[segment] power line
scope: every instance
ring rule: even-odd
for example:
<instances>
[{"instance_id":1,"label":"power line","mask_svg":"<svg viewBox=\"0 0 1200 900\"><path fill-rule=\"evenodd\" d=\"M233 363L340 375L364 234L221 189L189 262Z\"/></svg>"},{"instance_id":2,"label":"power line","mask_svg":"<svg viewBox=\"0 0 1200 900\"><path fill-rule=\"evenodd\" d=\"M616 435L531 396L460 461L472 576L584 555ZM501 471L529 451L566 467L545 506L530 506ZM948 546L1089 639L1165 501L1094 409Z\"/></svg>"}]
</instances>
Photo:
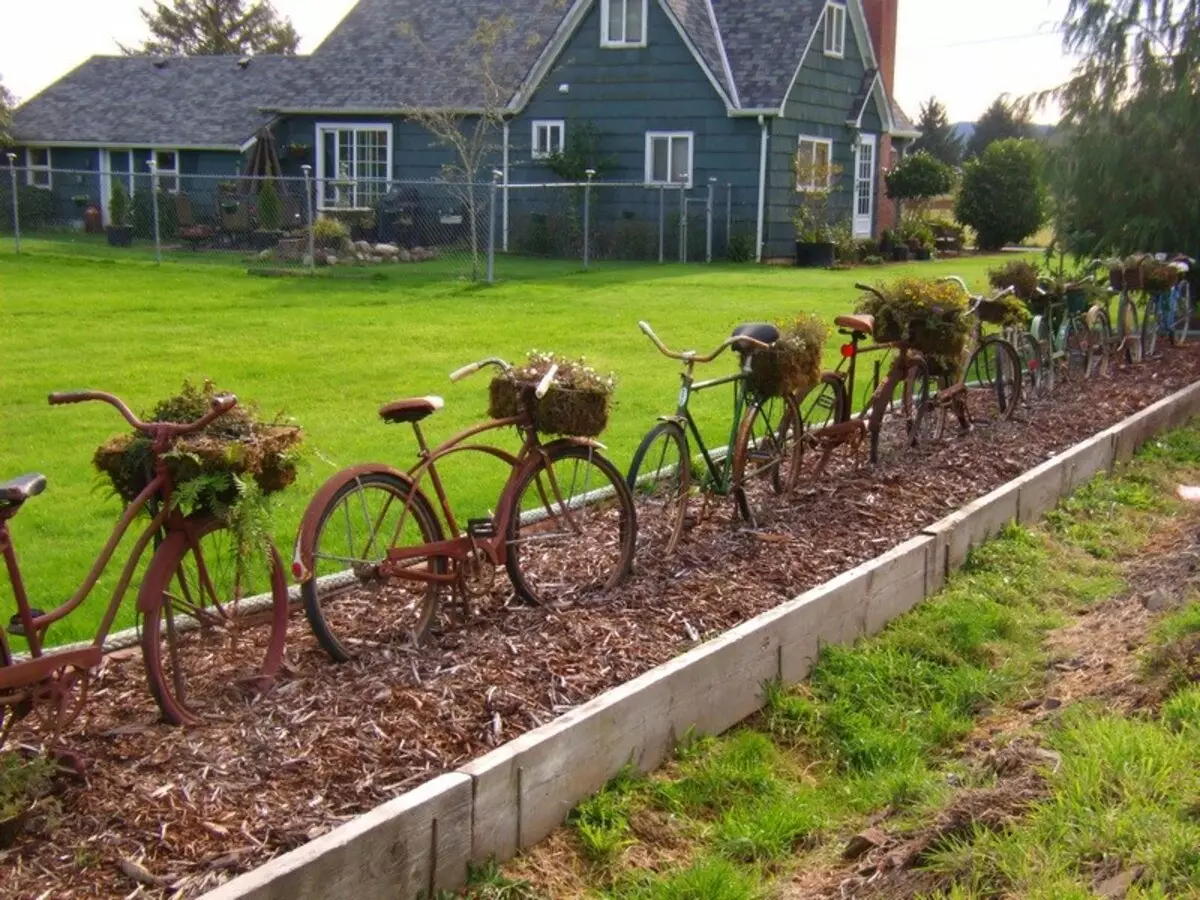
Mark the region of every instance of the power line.
<instances>
[{"instance_id":1,"label":"power line","mask_svg":"<svg viewBox=\"0 0 1200 900\"><path fill-rule=\"evenodd\" d=\"M1015 35L960 42L941 45L941 49L949 48L1011 42L1031 39L1033 38L1050 36L1060 32L1061 28L1057 26L1051 29Z\"/></svg>"}]
</instances>

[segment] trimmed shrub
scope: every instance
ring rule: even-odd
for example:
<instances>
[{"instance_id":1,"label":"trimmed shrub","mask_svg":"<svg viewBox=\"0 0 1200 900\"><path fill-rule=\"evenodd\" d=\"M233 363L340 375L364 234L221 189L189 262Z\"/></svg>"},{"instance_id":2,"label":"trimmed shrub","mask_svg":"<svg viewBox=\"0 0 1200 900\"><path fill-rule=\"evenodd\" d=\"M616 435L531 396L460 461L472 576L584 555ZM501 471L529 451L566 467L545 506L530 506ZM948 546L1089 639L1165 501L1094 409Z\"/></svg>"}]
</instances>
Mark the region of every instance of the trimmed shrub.
<instances>
[{"instance_id":1,"label":"trimmed shrub","mask_svg":"<svg viewBox=\"0 0 1200 900\"><path fill-rule=\"evenodd\" d=\"M1046 193L1043 182L1041 153L1034 142L1010 138L988 145L981 158L969 162L965 165L962 186L956 205L956 218L976 231L979 250L997 250L1020 241L1037 231L1045 221Z\"/></svg>"}]
</instances>

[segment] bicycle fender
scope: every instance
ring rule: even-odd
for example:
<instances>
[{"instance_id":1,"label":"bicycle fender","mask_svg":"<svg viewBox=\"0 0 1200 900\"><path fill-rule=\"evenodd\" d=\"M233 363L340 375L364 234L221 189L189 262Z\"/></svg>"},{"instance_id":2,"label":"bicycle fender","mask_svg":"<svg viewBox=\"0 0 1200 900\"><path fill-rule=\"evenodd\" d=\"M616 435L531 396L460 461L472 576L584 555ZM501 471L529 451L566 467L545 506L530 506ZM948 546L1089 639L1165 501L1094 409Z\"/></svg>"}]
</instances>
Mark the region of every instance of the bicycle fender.
<instances>
[{"instance_id":1,"label":"bicycle fender","mask_svg":"<svg viewBox=\"0 0 1200 900\"><path fill-rule=\"evenodd\" d=\"M606 445L592 438L576 437L567 436L558 439L542 446L544 450L551 451L560 446L581 446L601 450L607 450Z\"/></svg>"},{"instance_id":2,"label":"bicycle fender","mask_svg":"<svg viewBox=\"0 0 1200 900\"><path fill-rule=\"evenodd\" d=\"M408 483L415 490L419 490L414 479L409 474L382 463L366 463L341 470L328 479L318 490L309 502L303 514L294 544L291 568L292 577L298 585L312 578L311 566L313 547L321 513L338 490L357 479L370 474L387 474Z\"/></svg>"},{"instance_id":3,"label":"bicycle fender","mask_svg":"<svg viewBox=\"0 0 1200 900\"><path fill-rule=\"evenodd\" d=\"M672 423L684 428L686 420L683 417L675 415L661 415L656 418L656 421L663 423Z\"/></svg>"}]
</instances>

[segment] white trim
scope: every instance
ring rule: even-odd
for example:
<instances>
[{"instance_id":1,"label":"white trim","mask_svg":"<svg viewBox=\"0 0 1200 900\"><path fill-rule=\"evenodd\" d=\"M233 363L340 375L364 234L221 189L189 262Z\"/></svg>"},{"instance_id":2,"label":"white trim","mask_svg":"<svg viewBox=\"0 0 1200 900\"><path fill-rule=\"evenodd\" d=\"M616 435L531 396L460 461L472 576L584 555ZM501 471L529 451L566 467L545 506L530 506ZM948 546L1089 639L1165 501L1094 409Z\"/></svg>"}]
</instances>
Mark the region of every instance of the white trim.
<instances>
[{"instance_id":1,"label":"white trim","mask_svg":"<svg viewBox=\"0 0 1200 900\"><path fill-rule=\"evenodd\" d=\"M393 180L393 161L395 151L393 125L388 122L357 121L353 122L328 121L314 123L315 155L315 172L317 195L317 207L319 211L343 209L350 211L363 211L371 207L343 207L327 206L325 202L324 151L325 147L324 134L328 132L351 131L385 131L387 136L384 180L389 182ZM352 170L350 176L357 177ZM357 199L357 189L354 197Z\"/></svg>"},{"instance_id":2,"label":"white trim","mask_svg":"<svg viewBox=\"0 0 1200 900\"><path fill-rule=\"evenodd\" d=\"M765 116L761 115L757 118L761 129L759 172L756 250L756 261L761 262L763 253L765 218L766 181L767 175L769 134L767 122Z\"/></svg>"},{"instance_id":3,"label":"white trim","mask_svg":"<svg viewBox=\"0 0 1200 900\"><path fill-rule=\"evenodd\" d=\"M253 136L245 142L238 148L238 152L243 154L250 150L258 141L258 136Z\"/></svg>"},{"instance_id":4,"label":"white trim","mask_svg":"<svg viewBox=\"0 0 1200 900\"><path fill-rule=\"evenodd\" d=\"M506 110L511 113L518 113L524 108L580 26L593 5L592 0L574 0L573 4L564 16L556 31L506 106Z\"/></svg>"},{"instance_id":5,"label":"white trim","mask_svg":"<svg viewBox=\"0 0 1200 900\"><path fill-rule=\"evenodd\" d=\"M531 121L531 149L530 158L534 160L544 159L556 153L561 154L565 148L565 119L536 119ZM547 129L547 151L538 151L538 135L539 129ZM551 139L554 127L558 129L558 144L556 149Z\"/></svg>"},{"instance_id":6,"label":"white trim","mask_svg":"<svg viewBox=\"0 0 1200 900\"><path fill-rule=\"evenodd\" d=\"M815 40L820 27L814 26L811 32L803 53L790 81L787 90L781 103L778 109L773 111L776 115L784 116L787 103L794 88Z\"/></svg>"},{"instance_id":7,"label":"white trim","mask_svg":"<svg viewBox=\"0 0 1200 900\"><path fill-rule=\"evenodd\" d=\"M609 34L609 12L612 0L600 0L600 47L607 49L628 49L643 48L647 46L649 5L648 0L620 0L625 6L625 26L627 26L629 4L640 2L642 9L642 33L639 41L613 40Z\"/></svg>"},{"instance_id":8,"label":"white trim","mask_svg":"<svg viewBox=\"0 0 1200 900\"><path fill-rule=\"evenodd\" d=\"M165 144L158 143L129 141L119 142L47 140L29 142L29 146L37 147L126 150L130 149L200 151L240 152L240 146L235 144L223 145ZM20 144L21 138L13 138Z\"/></svg>"},{"instance_id":9,"label":"white trim","mask_svg":"<svg viewBox=\"0 0 1200 900\"><path fill-rule=\"evenodd\" d=\"M646 131L645 136L645 184L650 185L679 185L680 182L670 180L670 171L668 171L668 181L656 181L653 177L653 141L657 139L666 139L670 140L686 138L688 150L687 169L687 179L683 186L690 189L693 185L694 179L694 154L695 136L693 131ZM671 157L670 146L668 143L668 170L670 170Z\"/></svg>"},{"instance_id":10,"label":"white trim","mask_svg":"<svg viewBox=\"0 0 1200 900\"><path fill-rule=\"evenodd\" d=\"M822 145L826 147L827 167L832 165L833 159L833 139L801 134L797 139L796 156L798 157L800 145L806 142L813 144L814 165L815 165L816 145ZM796 193L805 193L809 191L822 189L819 185L812 183L800 185L798 173L794 185ZM826 183L823 189L828 190L832 184L832 172L826 171Z\"/></svg>"},{"instance_id":11,"label":"white trim","mask_svg":"<svg viewBox=\"0 0 1200 900\"><path fill-rule=\"evenodd\" d=\"M863 103L855 119L847 119L847 125L860 130L865 111L870 102L874 99L880 112L880 117L883 133L891 134L894 126L890 103L887 97L880 72L876 71L871 84L864 96Z\"/></svg>"},{"instance_id":12,"label":"white trim","mask_svg":"<svg viewBox=\"0 0 1200 900\"><path fill-rule=\"evenodd\" d=\"M25 146L25 178L27 186L48 190L53 190L53 172L52 151L51 147L43 145ZM45 152L45 165L37 165L33 163L32 154L35 150ZM45 173L46 180L44 184L36 183L35 178L36 173Z\"/></svg>"},{"instance_id":13,"label":"white trim","mask_svg":"<svg viewBox=\"0 0 1200 900\"><path fill-rule=\"evenodd\" d=\"M167 186L166 190L170 193L178 193L180 189L181 167L180 150L163 148L152 150L150 158L156 162L155 171L160 189L166 179L170 179L172 186ZM158 156L163 153L173 153L175 164L173 168L166 168L158 165Z\"/></svg>"},{"instance_id":14,"label":"white trim","mask_svg":"<svg viewBox=\"0 0 1200 900\"><path fill-rule=\"evenodd\" d=\"M854 237L870 237L873 232L876 209L876 194L878 183L878 175L880 168L878 135L872 134L861 134L855 149L854 169L851 189L852 207L852 228ZM862 165L862 152L865 146L870 146L872 154L869 180L868 211L864 216L859 213L859 187L861 180L860 173Z\"/></svg>"},{"instance_id":15,"label":"white trim","mask_svg":"<svg viewBox=\"0 0 1200 900\"><path fill-rule=\"evenodd\" d=\"M878 59L870 36L870 32L861 0L850 0L846 3L848 12L865 69L878 69Z\"/></svg>"},{"instance_id":16,"label":"white trim","mask_svg":"<svg viewBox=\"0 0 1200 900\"><path fill-rule=\"evenodd\" d=\"M834 2L830 0L823 9L821 22L817 26L824 25L824 32L823 51L825 56L837 59L844 59L845 55L847 7L844 2ZM840 23L840 34L834 32L832 26L835 19ZM839 15L833 16L834 11Z\"/></svg>"},{"instance_id":17,"label":"white trim","mask_svg":"<svg viewBox=\"0 0 1200 900\"><path fill-rule=\"evenodd\" d=\"M732 93L732 107L740 107L740 99L728 57L721 30L716 18L713 0L706 0L706 5L708 10L710 22L717 41L721 59L728 85Z\"/></svg>"},{"instance_id":18,"label":"white trim","mask_svg":"<svg viewBox=\"0 0 1200 900\"><path fill-rule=\"evenodd\" d=\"M703 59L694 43L672 9L666 4L665 0L658 0L661 8L675 27L680 37L702 71L706 76L724 103L728 111L735 108L736 104L709 66ZM733 86L733 81L730 77L730 85Z\"/></svg>"},{"instance_id":19,"label":"white trim","mask_svg":"<svg viewBox=\"0 0 1200 900\"><path fill-rule=\"evenodd\" d=\"M510 123L506 118L502 125L502 213L502 251L507 252L509 248L509 222L510 138Z\"/></svg>"}]
</instances>

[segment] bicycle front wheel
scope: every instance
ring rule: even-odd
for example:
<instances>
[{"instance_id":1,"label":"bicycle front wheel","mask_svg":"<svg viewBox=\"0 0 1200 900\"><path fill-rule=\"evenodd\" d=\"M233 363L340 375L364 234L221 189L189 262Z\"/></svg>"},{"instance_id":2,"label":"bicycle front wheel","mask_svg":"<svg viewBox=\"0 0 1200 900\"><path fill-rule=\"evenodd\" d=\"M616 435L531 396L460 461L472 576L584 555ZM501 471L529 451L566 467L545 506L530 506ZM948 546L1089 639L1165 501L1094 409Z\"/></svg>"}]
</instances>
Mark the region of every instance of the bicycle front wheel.
<instances>
[{"instance_id":1,"label":"bicycle front wheel","mask_svg":"<svg viewBox=\"0 0 1200 900\"><path fill-rule=\"evenodd\" d=\"M141 646L149 688L168 724L190 724L232 712L250 694L266 691L282 661L288 614L287 586L282 561L271 543L249 549L239 548L237 537L219 520L207 519L170 533L155 552L139 592L138 607L143 616Z\"/></svg>"},{"instance_id":2,"label":"bicycle front wheel","mask_svg":"<svg viewBox=\"0 0 1200 900\"><path fill-rule=\"evenodd\" d=\"M1022 395L1028 400L1040 399L1046 394L1043 358L1043 353L1037 341L1030 332L1021 327L1015 327L1006 330L1005 338L1010 342L1016 351L1020 361L1022 380Z\"/></svg>"},{"instance_id":3,"label":"bicycle front wheel","mask_svg":"<svg viewBox=\"0 0 1200 900\"><path fill-rule=\"evenodd\" d=\"M781 494L793 487L802 449L801 438L802 422L795 401L789 396L753 400L743 414L733 450L731 482L739 513L745 521L754 522L753 500L760 493L768 489L775 494Z\"/></svg>"},{"instance_id":4,"label":"bicycle front wheel","mask_svg":"<svg viewBox=\"0 0 1200 900\"><path fill-rule=\"evenodd\" d=\"M637 519L637 556L657 558L673 553L682 537L686 521L688 495L691 483L690 458L686 436L680 425L673 421L658 423L643 439L633 458L625 481L635 502Z\"/></svg>"},{"instance_id":5,"label":"bicycle front wheel","mask_svg":"<svg viewBox=\"0 0 1200 900\"><path fill-rule=\"evenodd\" d=\"M1176 347L1182 346L1187 339L1193 308L1190 283L1185 280L1181 280L1171 293L1167 314L1164 318L1164 325L1169 336L1171 344Z\"/></svg>"},{"instance_id":6,"label":"bicycle front wheel","mask_svg":"<svg viewBox=\"0 0 1200 900\"><path fill-rule=\"evenodd\" d=\"M1011 418L1021 398L1022 380L1022 367L1019 355L1010 343L1000 338L986 338L970 355L962 376L965 387L964 398L970 423L975 426L988 426Z\"/></svg>"},{"instance_id":7,"label":"bicycle front wheel","mask_svg":"<svg viewBox=\"0 0 1200 900\"><path fill-rule=\"evenodd\" d=\"M376 471L354 476L336 475L343 480L323 508L311 509L305 514L317 516L311 559L304 562L312 575L301 586L307 620L317 640L334 661L347 662L360 651L402 639L418 645L426 636L436 613L439 589L434 583L381 575L381 566L390 549L420 547L443 539L443 528L426 496L405 480L389 472ZM419 555L405 563L415 569L424 568L439 574L447 571L447 559Z\"/></svg>"},{"instance_id":8,"label":"bicycle front wheel","mask_svg":"<svg viewBox=\"0 0 1200 900\"><path fill-rule=\"evenodd\" d=\"M515 589L522 600L535 605L580 603L614 586L632 566L637 530L634 502L624 479L608 459L592 446L560 442L543 449L543 455L536 465L526 470L517 484L506 534L506 566Z\"/></svg>"},{"instance_id":9,"label":"bicycle front wheel","mask_svg":"<svg viewBox=\"0 0 1200 900\"><path fill-rule=\"evenodd\" d=\"M1118 311L1117 336L1123 349L1123 357L1126 364L1134 364L1140 362L1146 354L1142 326L1142 319L1131 295L1124 293L1121 297ZM1151 303L1147 303L1147 315L1150 311Z\"/></svg>"},{"instance_id":10,"label":"bicycle front wheel","mask_svg":"<svg viewBox=\"0 0 1200 900\"><path fill-rule=\"evenodd\" d=\"M917 445L919 438L917 431L917 414L924 406L938 403L934 397L934 383L925 360L919 357L911 357L902 377L897 380L888 394L886 383L872 400L872 406L867 412L869 426L870 460L873 465L890 456L905 452ZM931 416L938 411L930 409ZM930 427L935 423L930 418Z\"/></svg>"},{"instance_id":11,"label":"bicycle front wheel","mask_svg":"<svg viewBox=\"0 0 1200 900\"><path fill-rule=\"evenodd\" d=\"M1030 328L1031 335L1041 354L1040 375L1040 386L1041 396L1048 396L1053 393L1059 362L1063 355L1057 353L1049 322L1044 316L1035 316Z\"/></svg>"}]
</instances>

